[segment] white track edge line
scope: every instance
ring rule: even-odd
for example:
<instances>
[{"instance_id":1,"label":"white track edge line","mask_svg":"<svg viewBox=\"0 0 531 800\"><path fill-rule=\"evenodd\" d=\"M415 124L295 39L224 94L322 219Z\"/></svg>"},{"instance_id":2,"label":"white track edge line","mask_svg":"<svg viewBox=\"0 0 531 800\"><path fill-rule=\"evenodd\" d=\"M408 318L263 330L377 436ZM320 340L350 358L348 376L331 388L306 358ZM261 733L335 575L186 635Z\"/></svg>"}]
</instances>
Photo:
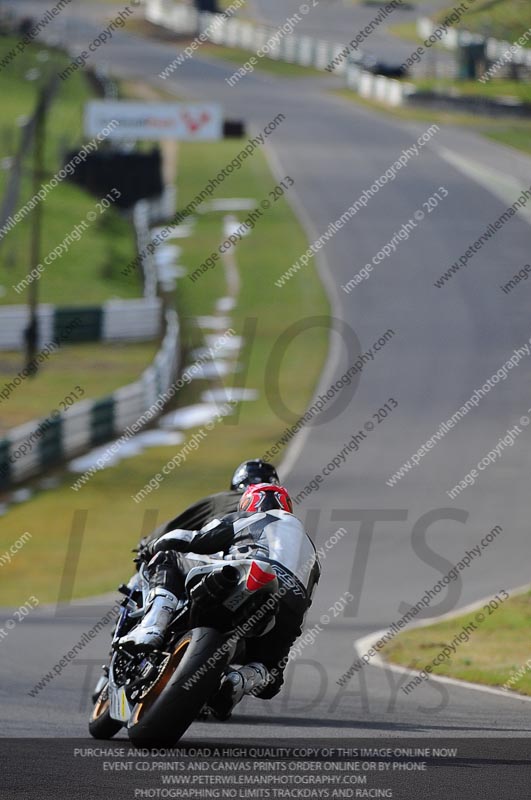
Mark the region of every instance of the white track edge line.
<instances>
[{"instance_id":1,"label":"white track edge line","mask_svg":"<svg viewBox=\"0 0 531 800\"><path fill-rule=\"evenodd\" d=\"M460 688L478 691L512 700L516 700L531 703L531 696L522 695L512 691L500 689L473 682L431 674L429 680L441 683L445 683ZM492 599L492 595L456 610L440 616L419 621L407 627L404 631L427 626L449 619L458 617L478 609L485 603ZM383 659L381 655L377 654L371 660L368 665L382 669L388 668L397 673L419 676L421 671L397 665ZM354 649L359 657L373 646L382 636L388 632L388 628L369 634L354 641ZM531 589L531 583L511 589L509 595L518 594Z\"/></svg>"},{"instance_id":2,"label":"white track edge line","mask_svg":"<svg viewBox=\"0 0 531 800\"><path fill-rule=\"evenodd\" d=\"M325 363L315 390L307 407L312 406L319 394L330 384L334 372L339 363L340 344L338 339L334 336L334 324L329 326L329 343ZM330 304L330 315L331 319L341 310L341 303L338 291L332 277L332 271L323 250L319 250L315 258L318 274ZM303 426L295 435L286 449L286 453L280 464L279 469L283 476L291 473L311 431L311 423ZM294 213L311 243L319 237L315 227L294 189L285 196ZM279 157L270 144L266 143L263 148L272 173L279 181L287 174L283 167Z\"/></svg>"}]
</instances>

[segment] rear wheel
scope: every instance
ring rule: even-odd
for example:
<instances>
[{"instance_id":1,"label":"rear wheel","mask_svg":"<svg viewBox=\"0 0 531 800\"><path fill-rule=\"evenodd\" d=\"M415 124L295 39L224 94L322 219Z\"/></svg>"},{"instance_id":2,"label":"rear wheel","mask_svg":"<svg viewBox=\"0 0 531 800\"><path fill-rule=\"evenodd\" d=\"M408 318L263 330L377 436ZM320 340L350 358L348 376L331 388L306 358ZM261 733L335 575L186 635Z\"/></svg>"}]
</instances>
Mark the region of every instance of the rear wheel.
<instances>
[{"instance_id":1,"label":"rear wheel","mask_svg":"<svg viewBox=\"0 0 531 800\"><path fill-rule=\"evenodd\" d=\"M109 715L110 703L108 695L108 687L106 684L97 697L89 722L89 731L92 736L97 739L111 739L122 727L122 723L115 720Z\"/></svg>"},{"instance_id":2,"label":"rear wheel","mask_svg":"<svg viewBox=\"0 0 531 800\"><path fill-rule=\"evenodd\" d=\"M218 687L225 666L228 662L231 654L224 646L227 638L214 629L206 628L196 628L183 636L176 645L162 673L144 697L133 708L127 731L132 742L140 746L153 745L171 745L179 740L197 716L205 703ZM219 656L210 666L207 661L215 655Z\"/></svg>"}]
</instances>

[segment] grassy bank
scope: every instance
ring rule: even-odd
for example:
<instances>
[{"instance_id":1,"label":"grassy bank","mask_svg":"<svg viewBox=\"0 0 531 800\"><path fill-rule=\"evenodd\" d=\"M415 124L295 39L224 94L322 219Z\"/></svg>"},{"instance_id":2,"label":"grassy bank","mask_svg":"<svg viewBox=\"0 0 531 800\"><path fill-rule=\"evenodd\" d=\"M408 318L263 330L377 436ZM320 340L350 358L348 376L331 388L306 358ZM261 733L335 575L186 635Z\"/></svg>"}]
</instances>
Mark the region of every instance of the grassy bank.
<instances>
[{"instance_id":1,"label":"grassy bank","mask_svg":"<svg viewBox=\"0 0 531 800\"><path fill-rule=\"evenodd\" d=\"M459 22L458 27L502 40L513 42L523 35L531 26L531 7L528 0L483 0L471 7ZM451 10L451 6L447 11L437 14L437 19L444 19ZM531 42L528 42L526 46L530 46Z\"/></svg>"},{"instance_id":2,"label":"grassy bank","mask_svg":"<svg viewBox=\"0 0 531 800\"><path fill-rule=\"evenodd\" d=\"M476 629L471 629L469 641L464 641L457 646L456 653L439 665L432 668L433 674L479 683L495 687L505 687L526 695L531 695L531 669L525 666L531 655L531 646L529 642L529 632L531 624L531 591L506 600L490 613L482 608L467 614L431 626L416 628L398 635L381 653L386 660L416 670L422 670L463 630L465 625L475 625ZM478 611L485 616L482 622L477 620Z\"/></svg>"},{"instance_id":3,"label":"grassy bank","mask_svg":"<svg viewBox=\"0 0 531 800\"><path fill-rule=\"evenodd\" d=\"M520 81L506 80L502 79L483 83L476 80L456 81L448 79L425 79L411 82L420 90L437 91L446 92L452 89L465 96L476 96L489 98L508 97L516 98L522 102L531 103L531 83Z\"/></svg>"},{"instance_id":4,"label":"grassy bank","mask_svg":"<svg viewBox=\"0 0 531 800\"><path fill-rule=\"evenodd\" d=\"M38 283L39 302L59 304L95 304L111 297L137 297L140 293L139 281L121 276L120 271L135 254L131 225L113 208L100 215L95 206L97 200L65 180L50 191L43 201L42 258L95 209L97 216L77 242L73 241L69 252L47 267ZM0 434L14 426L62 408L61 403L77 384L83 388L85 399L102 396L125 384L136 380L151 361L156 351L156 343L125 346L116 344L66 346L43 364L36 378L24 381L0 408ZM60 53L34 44L18 55L0 74L4 123L0 127L2 148L1 157L8 160L17 150L21 128L15 123L34 112L38 85L63 68L69 59ZM62 154L71 149L76 150L83 140L82 123L84 104L94 95L85 75L76 72L69 80L59 83L59 90L48 116L46 135L44 185L62 165ZM33 266L29 259L29 240L32 219L29 215L0 241L0 304L22 304L26 302L27 290L17 293L12 288ZM0 387L12 380L24 366L23 352L2 353L0 357ZM30 178L31 152L24 162L21 192L15 208L19 209L33 194ZM0 55L8 52L17 39L3 36L0 40ZM8 170L0 172L0 195L4 193L8 179ZM32 68L40 71L37 82L26 79Z\"/></svg>"},{"instance_id":5,"label":"grassy bank","mask_svg":"<svg viewBox=\"0 0 531 800\"><path fill-rule=\"evenodd\" d=\"M453 27L510 42L516 42L525 32L531 28L531 8L527 0L484 0L470 7L457 23ZM388 31L401 38L420 43L422 40L418 35L415 21L390 26ZM442 11L435 12L432 17L439 22L445 21L453 9L452 5ZM531 40L522 46L531 47Z\"/></svg>"},{"instance_id":6,"label":"grassy bank","mask_svg":"<svg viewBox=\"0 0 531 800\"><path fill-rule=\"evenodd\" d=\"M34 536L3 571L0 587L0 604L22 602L31 592L43 602L56 600L75 510L87 510L87 521L74 588L75 596L84 596L112 589L131 572L130 549L135 544L144 524L150 528L204 494L226 488L235 465L245 458L261 455L276 441L289 423L278 417L265 396L267 366L278 337L294 323L307 317L328 313L328 303L312 262L279 290L273 283L307 248L306 237L285 198L272 204L258 221L254 230L238 247L236 255L242 283L238 304L229 324L246 338L246 348L239 358L240 368L235 383L259 391L256 401L243 403L239 417L216 425L207 438L161 486L142 503L136 505L132 498L175 452L177 448L155 448L98 474L77 493L68 487L75 475L56 490L40 493L27 503L11 508L1 524L0 553L6 550L26 529ZM297 414L305 408L316 385L326 355L328 339L327 329L315 328L294 339L279 367L279 387L285 403ZM228 140L217 143L181 145L179 160L179 201L183 208L242 148L246 142ZM177 293L184 329L184 343L187 348L200 340L194 318L213 312L216 298L226 293L224 274L220 264L194 283L185 278L180 281ZM213 196L253 198L258 206L276 184L262 152L258 151L229 176ZM199 214L194 237L178 242L185 248L181 261L192 272L221 242L223 213ZM179 395L180 405L192 403L211 382L197 381ZM246 322L248 318L257 331L253 339Z\"/></svg>"},{"instance_id":7,"label":"grassy bank","mask_svg":"<svg viewBox=\"0 0 531 800\"><path fill-rule=\"evenodd\" d=\"M491 130L484 134L490 139L523 151L527 153L531 153L531 125L529 126L516 127L508 126L502 130Z\"/></svg>"},{"instance_id":8,"label":"grassy bank","mask_svg":"<svg viewBox=\"0 0 531 800\"><path fill-rule=\"evenodd\" d=\"M74 393L80 399L102 397L124 385L136 381L142 372L153 361L158 345L153 343L127 344L106 343L103 348L100 344L81 344L65 346L52 355L47 361L43 362L36 377L22 382L0 406L0 436L9 428L46 415L55 409L65 410L61 403L78 385L83 391ZM0 352L0 389L15 377L24 365L22 353Z\"/></svg>"},{"instance_id":9,"label":"grassy bank","mask_svg":"<svg viewBox=\"0 0 531 800\"><path fill-rule=\"evenodd\" d=\"M474 5L470 5L469 9L453 27L457 29L467 30L485 36L512 43L517 41L523 34L531 28L531 7L528 0L482 0ZM418 36L416 20L389 26L389 32L401 38L420 44L423 40ZM438 11L431 16L437 22L442 22L447 19L455 6L451 5L443 10ZM531 47L531 39L523 43L523 47ZM441 47L438 43L435 47Z\"/></svg>"}]
</instances>

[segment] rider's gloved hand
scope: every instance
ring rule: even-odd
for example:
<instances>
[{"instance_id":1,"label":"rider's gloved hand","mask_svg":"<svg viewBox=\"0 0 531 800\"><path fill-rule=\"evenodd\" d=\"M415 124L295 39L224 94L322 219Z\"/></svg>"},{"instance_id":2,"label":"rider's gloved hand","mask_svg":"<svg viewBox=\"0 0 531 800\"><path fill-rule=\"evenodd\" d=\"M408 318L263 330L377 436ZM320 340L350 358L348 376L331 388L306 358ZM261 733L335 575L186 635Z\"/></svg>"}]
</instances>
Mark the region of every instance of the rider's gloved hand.
<instances>
[{"instance_id":1,"label":"rider's gloved hand","mask_svg":"<svg viewBox=\"0 0 531 800\"><path fill-rule=\"evenodd\" d=\"M144 539L139 543L138 548L135 548L133 552L136 552L137 554L134 559L134 563L137 564L137 568L141 563L146 563L150 561L154 553L153 548L156 542L149 542Z\"/></svg>"}]
</instances>

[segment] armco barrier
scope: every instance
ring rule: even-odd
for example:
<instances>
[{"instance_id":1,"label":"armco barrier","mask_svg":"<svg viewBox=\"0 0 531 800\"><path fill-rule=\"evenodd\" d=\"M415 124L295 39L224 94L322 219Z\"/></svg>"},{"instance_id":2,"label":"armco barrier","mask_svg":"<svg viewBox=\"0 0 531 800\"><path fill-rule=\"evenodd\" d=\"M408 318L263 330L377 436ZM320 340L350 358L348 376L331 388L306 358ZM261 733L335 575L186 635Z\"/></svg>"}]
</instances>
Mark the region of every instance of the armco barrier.
<instances>
[{"instance_id":1,"label":"armco barrier","mask_svg":"<svg viewBox=\"0 0 531 800\"><path fill-rule=\"evenodd\" d=\"M410 84L380 76L362 70L354 64L350 64L346 70L346 76L347 86L352 89L365 98L371 98L388 104L392 106L397 106L401 105L409 94L414 92L414 87Z\"/></svg>"},{"instance_id":2,"label":"armco barrier","mask_svg":"<svg viewBox=\"0 0 531 800\"><path fill-rule=\"evenodd\" d=\"M87 341L88 335L103 341L130 341L155 339L161 334L161 322L165 321L165 335L155 359L136 382L120 388L105 398L78 401L64 412L55 412L53 417L34 420L11 430L0 442L0 491L41 474L46 470L120 435L126 428L139 420L172 385L179 368L180 345L178 316L174 309L166 310L163 318L163 301L156 296L157 286L156 269L152 258L141 258L145 298L130 300L113 300L91 310L76 307L57 309L49 305L39 306L39 340L41 349L52 342L63 329L69 334L64 341ZM168 186L160 198L137 204L133 214L140 254L150 241L150 224L174 217L175 211L175 189ZM21 338L28 321L26 306L0 308L0 334L1 350L15 350L21 347ZM82 323L72 328L69 323L80 316Z\"/></svg>"},{"instance_id":3,"label":"armco barrier","mask_svg":"<svg viewBox=\"0 0 531 800\"><path fill-rule=\"evenodd\" d=\"M66 343L106 341L125 342L154 340L161 334L162 306L159 298L152 296L142 299L107 301L100 306L88 307L57 307L47 304L40 304L37 312L39 337L37 350L41 350L58 337L63 329L69 332L65 339ZM15 351L24 349L24 333L29 321L29 308L25 305L0 307L0 351ZM76 318L76 324L70 329L68 323Z\"/></svg>"},{"instance_id":4,"label":"armco barrier","mask_svg":"<svg viewBox=\"0 0 531 800\"><path fill-rule=\"evenodd\" d=\"M167 184L161 197L148 200L142 200L136 203L133 212L133 222L136 234L137 244L137 252L139 253L140 267L144 289L144 297L149 298L157 297L158 287L158 275L153 248L149 247L152 240L151 227L155 223L170 219L175 216L176 208L176 187Z\"/></svg>"},{"instance_id":5,"label":"armco barrier","mask_svg":"<svg viewBox=\"0 0 531 800\"><path fill-rule=\"evenodd\" d=\"M152 23L163 26L180 33L184 35L194 35L197 31L198 17L198 13L193 7L173 2L173 0L148 0L145 4L145 19Z\"/></svg>"},{"instance_id":6,"label":"armco barrier","mask_svg":"<svg viewBox=\"0 0 531 800\"><path fill-rule=\"evenodd\" d=\"M254 54L266 44L277 31L273 28L266 27L219 14L201 13L189 6L185 6L172 0L145 0L145 18L155 24L183 35L195 34L201 37L200 41L208 40L215 44L240 48ZM310 36L292 33L284 36L270 45L268 54L270 58L317 69L323 71L343 50L345 45L314 38ZM378 85L378 98L393 105L399 105L404 101L405 94L412 91L412 87L405 85L399 81L379 76L382 80L377 84L369 79L363 84L365 95L377 98L375 91ZM360 92L361 75L365 74L371 78L376 77L369 73L365 73L345 59L333 69L334 75L344 77L347 87Z\"/></svg>"},{"instance_id":7,"label":"armco barrier","mask_svg":"<svg viewBox=\"0 0 531 800\"><path fill-rule=\"evenodd\" d=\"M151 241L150 226L150 207L148 201L143 200L136 203L133 213L133 221L137 239L137 250L139 254L144 294L146 298L154 298L157 294L157 273L153 253L149 246Z\"/></svg>"},{"instance_id":8,"label":"armco barrier","mask_svg":"<svg viewBox=\"0 0 531 800\"><path fill-rule=\"evenodd\" d=\"M145 16L152 22L175 32L189 36L195 34L216 44L238 48L255 53L261 48L277 33L276 29L257 25L220 14L201 13L174 0L145 0ZM268 58L323 70L339 56L346 46L305 35L293 33L284 36L269 45ZM345 77L346 86L364 97L396 106L403 105L415 92L415 87L410 84L363 71L347 57L334 67L333 75ZM451 50L462 44L483 40L475 34L449 27L441 39L441 44ZM511 45L491 38L486 40L488 59L494 62L503 55ZM434 31L437 25L430 18L422 17L417 20L417 32L422 39L427 39ZM519 48L512 59L513 63L525 65L531 69L531 49ZM445 65L439 77L455 77L455 66ZM496 109L497 113L512 113L511 107L501 104Z\"/></svg>"},{"instance_id":9,"label":"armco barrier","mask_svg":"<svg viewBox=\"0 0 531 800\"><path fill-rule=\"evenodd\" d=\"M151 239L150 224L173 218L176 206L176 191L174 186L166 186L160 197L138 202L133 211L133 221L137 239L137 251L141 254L142 278L145 298L106 301L101 306L87 307L58 307L48 304L40 304L37 311L39 336L38 343L39 350L55 339L62 328L66 327L66 320L77 318L77 324L68 334L68 343L101 341L124 342L153 340L160 336L162 323L162 302L157 296L157 276L153 257L147 249ZM29 321L29 311L27 305L0 306L0 351L16 351L25 348L24 333Z\"/></svg>"},{"instance_id":10,"label":"armco barrier","mask_svg":"<svg viewBox=\"0 0 531 800\"><path fill-rule=\"evenodd\" d=\"M179 359L179 326L177 312L169 309L166 313L166 331L162 344L152 365L145 370L138 381L119 389L107 397L97 400L84 400L76 403L65 411L55 413L53 417L32 421L11 430L0 442L0 489L6 489L84 452L90 447L99 445L118 436L130 425L136 422L171 386L178 369Z\"/></svg>"},{"instance_id":11,"label":"armco barrier","mask_svg":"<svg viewBox=\"0 0 531 800\"><path fill-rule=\"evenodd\" d=\"M143 417L148 410L154 408L153 419L161 410L161 397L172 385L179 370L180 350L179 320L175 309L163 310L163 301L157 295L157 273L153 258L146 249L151 240L150 225L174 218L176 206L176 188L167 185L161 197L139 202L132 211L141 266L144 298L106 301L101 307L85 308L81 307L57 308L51 305L41 304L38 309L39 331L38 349L44 349L64 333L64 342L87 341L144 341L159 338L165 322L164 338L153 362L141 375L138 381L120 388L105 398L78 401L62 413L57 411L50 417L31 421L11 430L0 441L0 491L41 474L45 471L116 437ZM28 322L27 306L0 307L0 350L17 350L23 347L23 334Z\"/></svg>"}]
</instances>

